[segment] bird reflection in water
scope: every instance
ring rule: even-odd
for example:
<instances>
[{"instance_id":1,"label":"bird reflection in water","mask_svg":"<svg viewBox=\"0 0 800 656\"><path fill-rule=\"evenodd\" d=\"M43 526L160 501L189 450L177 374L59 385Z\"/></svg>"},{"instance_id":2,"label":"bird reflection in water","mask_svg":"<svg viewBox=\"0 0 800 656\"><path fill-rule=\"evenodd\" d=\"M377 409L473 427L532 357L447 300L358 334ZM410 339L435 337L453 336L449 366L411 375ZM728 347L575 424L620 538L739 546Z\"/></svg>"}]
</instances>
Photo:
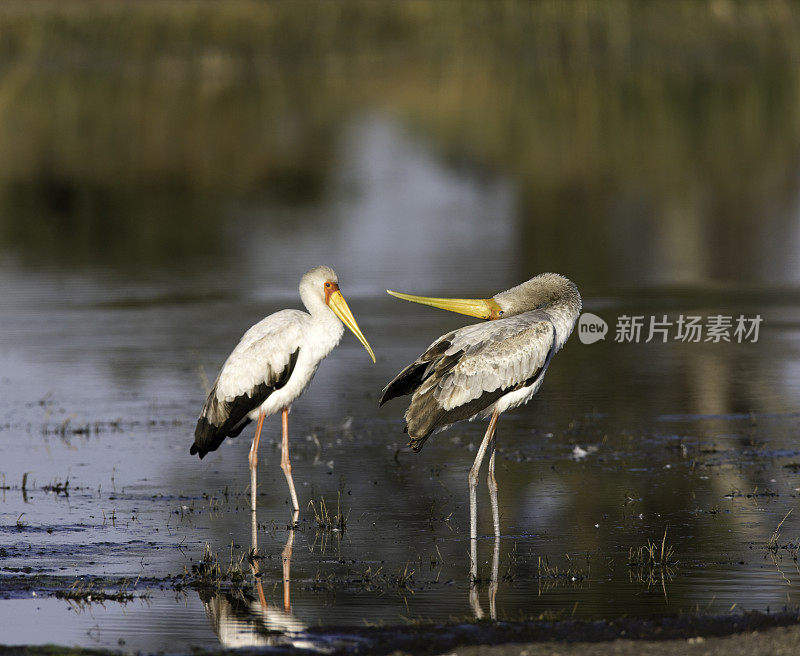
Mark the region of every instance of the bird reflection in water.
<instances>
[{"instance_id":1,"label":"bird reflection in water","mask_svg":"<svg viewBox=\"0 0 800 656\"><path fill-rule=\"evenodd\" d=\"M499 553L500 543L500 539L497 535L494 539L494 545L492 563L491 576L489 580L488 591L489 615L491 620L497 620L496 603L496 599L498 587ZM476 620L484 619L484 613L480 601L479 596L482 580L471 577L470 586L469 600Z\"/></svg>"},{"instance_id":2,"label":"bird reflection in water","mask_svg":"<svg viewBox=\"0 0 800 656\"><path fill-rule=\"evenodd\" d=\"M268 646L273 647L288 647L316 651L327 651L331 648L327 641L306 633L307 626L291 613L290 584L290 571L295 532L293 528L289 528L287 541L282 553L283 587L283 605L269 603L263 589L259 560L256 513L251 513L251 548L249 559L256 594L254 601L247 601L240 592L220 591L215 594L201 592L200 595L209 621L224 648L232 648ZM298 515L295 511L292 518L292 527L296 523Z\"/></svg>"}]
</instances>

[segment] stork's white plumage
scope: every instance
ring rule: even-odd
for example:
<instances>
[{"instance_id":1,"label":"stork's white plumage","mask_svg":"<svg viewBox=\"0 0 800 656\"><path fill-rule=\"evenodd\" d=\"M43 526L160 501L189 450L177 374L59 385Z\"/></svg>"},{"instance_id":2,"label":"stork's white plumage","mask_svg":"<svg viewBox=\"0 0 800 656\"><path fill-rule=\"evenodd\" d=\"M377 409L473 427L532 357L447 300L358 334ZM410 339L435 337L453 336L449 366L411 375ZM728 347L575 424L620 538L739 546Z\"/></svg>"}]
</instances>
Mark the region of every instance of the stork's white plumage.
<instances>
[{"instance_id":1,"label":"stork's white plumage","mask_svg":"<svg viewBox=\"0 0 800 656\"><path fill-rule=\"evenodd\" d=\"M381 405L392 398L412 393L411 402L405 414L411 448L418 452L432 432L464 419L492 417L469 476L472 573L476 575L475 540L477 536L476 491L478 471L486 452L490 452L488 480L492 505L495 534L499 538L499 511L497 503L497 485L494 474L495 428L500 413L526 403L538 390L553 356L566 342L580 313L581 299L575 283L557 274L545 273L489 299L455 299L424 297L388 292L399 298L490 320L486 323L470 325L441 336L415 361L398 374L386 387L380 400Z\"/></svg>"},{"instance_id":2,"label":"stork's white plumage","mask_svg":"<svg viewBox=\"0 0 800 656\"><path fill-rule=\"evenodd\" d=\"M282 411L283 434L281 466L286 476L294 510L299 510L288 453L288 413L291 405L306 389L321 362L341 340L345 325L351 329L375 362L374 353L361 332L338 286L338 277L331 267L319 266L307 272L301 280L299 292L308 313L297 310L282 310L267 317L250 328L226 360L208 396L199 418L190 452L202 458L209 452L217 449L225 438L238 436L251 421L258 420L249 458L251 474L251 509L255 511L257 450L264 417Z\"/></svg>"}]
</instances>

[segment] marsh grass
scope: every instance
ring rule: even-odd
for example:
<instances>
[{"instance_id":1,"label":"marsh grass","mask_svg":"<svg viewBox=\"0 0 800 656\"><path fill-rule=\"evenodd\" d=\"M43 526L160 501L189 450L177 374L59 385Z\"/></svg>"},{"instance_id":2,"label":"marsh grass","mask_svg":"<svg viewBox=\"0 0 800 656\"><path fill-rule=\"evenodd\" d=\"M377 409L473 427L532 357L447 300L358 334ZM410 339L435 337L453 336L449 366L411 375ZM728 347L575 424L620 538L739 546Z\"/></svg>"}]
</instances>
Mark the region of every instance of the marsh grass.
<instances>
[{"instance_id":1,"label":"marsh grass","mask_svg":"<svg viewBox=\"0 0 800 656\"><path fill-rule=\"evenodd\" d=\"M677 562L674 557L675 553L673 547L667 543L667 528L664 533L660 542L647 541L645 545L629 549L628 562L630 580L646 584L648 588L659 584L667 600L667 583L675 574Z\"/></svg>"},{"instance_id":2,"label":"marsh grass","mask_svg":"<svg viewBox=\"0 0 800 656\"><path fill-rule=\"evenodd\" d=\"M586 574L582 571L576 568L568 567L561 567L551 564L548 558L539 556L537 564L537 577L540 587L544 584L558 582L580 583L586 579ZM569 562L569 557L565 555Z\"/></svg>"},{"instance_id":3,"label":"marsh grass","mask_svg":"<svg viewBox=\"0 0 800 656\"><path fill-rule=\"evenodd\" d=\"M336 511L330 510L323 496L316 504L312 499L308 505L314 516L314 520L317 530L329 533L339 533L340 536L345 534L349 512L345 515L341 509L341 493L337 498L337 502Z\"/></svg>"},{"instance_id":4,"label":"marsh grass","mask_svg":"<svg viewBox=\"0 0 800 656\"><path fill-rule=\"evenodd\" d=\"M209 544L205 544L203 555L198 563L192 565L191 572L186 572L184 578L189 578L196 586L223 588L221 587L240 586L246 582L249 571L248 555L243 553L236 555L232 544L227 559L221 559L219 553L214 551Z\"/></svg>"},{"instance_id":5,"label":"marsh grass","mask_svg":"<svg viewBox=\"0 0 800 656\"><path fill-rule=\"evenodd\" d=\"M793 561L797 562L800 554L800 538L795 538L781 544L780 540L781 534L781 529L794 509L790 509L781 520L769 538L765 546L767 553L772 556L773 560L777 560L780 551L786 551Z\"/></svg>"},{"instance_id":6,"label":"marsh grass","mask_svg":"<svg viewBox=\"0 0 800 656\"><path fill-rule=\"evenodd\" d=\"M778 544L780 536L780 530L781 528L792 512L793 509L790 509L782 519L770 537L766 545L766 549L774 553L778 551Z\"/></svg>"},{"instance_id":7,"label":"marsh grass","mask_svg":"<svg viewBox=\"0 0 800 656\"><path fill-rule=\"evenodd\" d=\"M122 584L118 590L107 590L97 581L88 581L76 580L68 589L55 591L56 598L67 600L79 609L94 604L102 604L107 601L125 604L137 598L145 599L150 596L149 591L135 592L136 584L126 580Z\"/></svg>"},{"instance_id":8,"label":"marsh grass","mask_svg":"<svg viewBox=\"0 0 800 656\"><path fill-rule=\"evenodd\" d=\"M318 573L308 589L318 593L332 593L348 591L375 592L380 593L390 591L402 593L408 592L413 593L418 586L414 578L415 570L410 568L409 563L391 570L385 570L382 565L374 569L370 566L363 570L345 574L332 573L324 577Z\"/></svg>"},{"instance_id":9,"label":"marsh grass","mask_svg":"<svg viewBox=\"0 0 800 656\"><path fill-rule=\"evenodd\" d=\"M666 541L667 535L667 528L660 542L652 542L648 540L645 545L629 549L629 555L628 560L629 566L639 568L654 568L668 565L673 562L674 554L674 550L672 546L668 545Z\"/></svg>"}]
</instances>

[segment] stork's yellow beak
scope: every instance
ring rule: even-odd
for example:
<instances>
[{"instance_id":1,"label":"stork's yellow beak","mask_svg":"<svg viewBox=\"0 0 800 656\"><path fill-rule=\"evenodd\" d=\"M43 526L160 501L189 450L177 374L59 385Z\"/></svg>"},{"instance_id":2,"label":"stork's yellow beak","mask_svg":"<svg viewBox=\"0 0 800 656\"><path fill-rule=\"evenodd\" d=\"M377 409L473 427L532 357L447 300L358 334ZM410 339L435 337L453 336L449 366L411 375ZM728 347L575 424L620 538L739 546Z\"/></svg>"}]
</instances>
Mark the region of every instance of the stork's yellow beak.
<instances>
[{"instance_id":1,"label":"stork's yellow beak","mask_svg":"<svg viewBox=\"0 0 800 656\"><path fill-rule=\"evenodd\" d=\"M411 295L387 290L389 294L401 299L442 309L484 319L495 319L499 318L502 311L499 305L493 298L485 299L459 299L428 297Z\"/></svg>"},{"instance_id":2,"label":"stork's yellow beak","mask_svg":"<svg viewBox=\"0 0 800 656\"><path fill-rule=\"evenodd\" d=\"M360 329L341 292L337 289L328 296L328 305L344 324L348 328L352 331L368 352L374 364L376 359L373 351Z\"/></svg>"}]
</instances>

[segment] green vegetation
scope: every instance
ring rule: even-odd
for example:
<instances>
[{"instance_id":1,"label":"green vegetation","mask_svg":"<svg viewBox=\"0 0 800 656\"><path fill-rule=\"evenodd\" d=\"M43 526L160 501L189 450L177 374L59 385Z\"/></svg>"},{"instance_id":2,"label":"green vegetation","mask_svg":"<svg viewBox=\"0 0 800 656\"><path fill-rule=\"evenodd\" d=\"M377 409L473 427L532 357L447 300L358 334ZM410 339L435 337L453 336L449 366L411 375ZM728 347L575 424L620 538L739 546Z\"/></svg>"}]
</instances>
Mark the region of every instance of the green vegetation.
<instances>
[{"instance_id":1,"label":"green vegetation","mask_svg":"<svg viewBox=\"0 0 800 656\"><path fill-rule=\"evenodd\" d=\"M704 3L574 2L443 3L73 2L8 2L0 10L2 81L0 93L1 180L22 182L47 177L89 185L263 192L265 188L306 196L323 181L310 160L323 167L334 141L337 122L364 105L397 112L429 132L458 156L517 170L541 186L583 176L599 167L632 171L683 178L697 172L672 168L676 159L700 155L694 166L735 167L742 153L761 148L764 134L797 135L797 115L781 115L796 98L800 16L792 2L717 2Z\"/></svg>"},{"instance_id":2,"label":"green vegetation","mask_svg":"<svg viewBox=\"0 0 800 656\"><path fill-rule=\"evenodd\" d=\"M449 160L504 172L518 183L524 199L523 215L533 224L555 223L590 206L596 211L623 193L633 202L654 202L664 214L693 212L697 204L723 202L728 221L752 221L753 196L785 198L800 139L799 101L800 13L793 2L654 2L612 1L599 2L332 2L328 3L194 2L5 2L0 9L0 199L15 215L0 211L0 243L72 239L79 254L119 241L153 251L153 257L211 247L219 197L272 195L290 202L309 202L324 194L337 141L346 123L369 111L389 112L426 135ZM14 218L43 215L71 217L67 232ZM184 227L189 223L204 228L179 237L163 224Z\"/></svg>"},{"instance_id":3,"label":"green vegetation","mask_svg":"<svg viewBox=\"0 0 800 656\"><path fill-rule=\"evenodd\" d=\"M674 555L674 549L666 543L667 531L666 528L664 534L660 543L648 540L645 545L629 549L629 563L630 567L651 568L665 566L672 563Z\"/></svg>"}]
</instances>

